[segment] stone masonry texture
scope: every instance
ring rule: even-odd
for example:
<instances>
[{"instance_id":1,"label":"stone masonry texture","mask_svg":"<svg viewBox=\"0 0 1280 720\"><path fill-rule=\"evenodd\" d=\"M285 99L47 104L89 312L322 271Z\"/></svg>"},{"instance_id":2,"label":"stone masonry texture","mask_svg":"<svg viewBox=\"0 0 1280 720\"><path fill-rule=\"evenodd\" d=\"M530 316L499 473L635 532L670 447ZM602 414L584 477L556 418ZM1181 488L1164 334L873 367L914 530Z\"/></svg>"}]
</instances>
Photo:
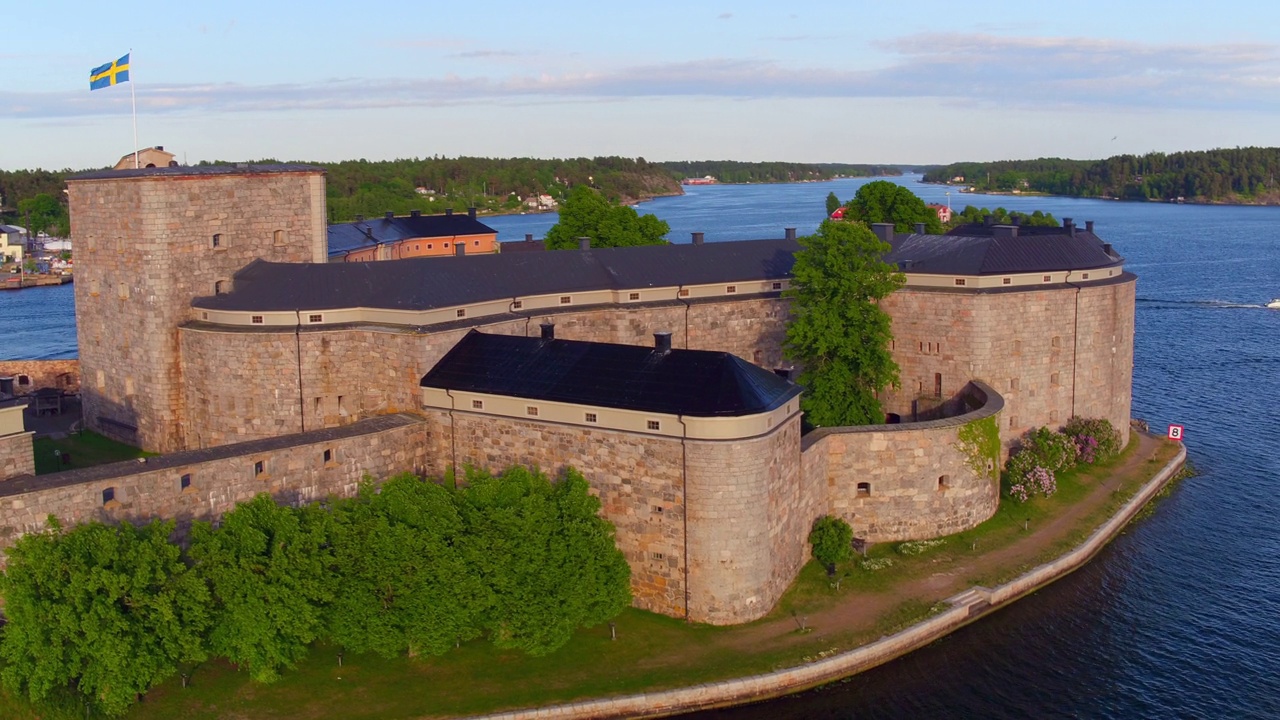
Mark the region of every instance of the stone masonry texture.
<instances>
[{"instance_id":1,"label":"stone masonry texture","mask_svg":"<svg viewBox=\"0 0 1280 720\"><path fill-rule=\"evenodd\" d=\"M40 388L57 388L69 393L77 393L80 389L80 365L77 359L63 359L59 360L14 360L0 361L0 377L14 377L16 394L25 394ZM25 375L30 383L26 385L19 385L16 380Z\"/></svg>"},{"instance_id":2,"label":"stone masonry texture","mask_svg":"<svg viewBox=\"0 0 1280 720\"><path fill-rule=\"evenodd\" d=\"M23 432L0 436L0 481L23 475L34 475L35 471L33 447L33 432Z\"/></svg>"}]
</instances>

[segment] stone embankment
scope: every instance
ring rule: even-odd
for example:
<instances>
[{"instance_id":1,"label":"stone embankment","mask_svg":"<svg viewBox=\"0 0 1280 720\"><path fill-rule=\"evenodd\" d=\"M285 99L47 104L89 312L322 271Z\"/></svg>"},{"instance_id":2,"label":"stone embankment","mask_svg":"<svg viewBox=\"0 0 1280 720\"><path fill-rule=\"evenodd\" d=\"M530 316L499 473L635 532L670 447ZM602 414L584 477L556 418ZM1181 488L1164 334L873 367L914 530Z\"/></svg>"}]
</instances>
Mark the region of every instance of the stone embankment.
<instances>
[{"instance_id":1,"label":"stone embankment","mask_svg":"<svg viewBox=\"0 0 1280 720\"><path fill-rule=\"evenodd\" d=\"M775 672L691 687L488 715L485 720L571 720L593 718L650 718L756 701L801 691L870 669L925 646L982 616L1029 594L1085 565L1140 512L1180 470L1186 459L1186 448L1180 447L1177 454L1114 515L1078 546L1055 560L1041 565L1006 583L994 588L973 587L948 599L948 609L904 630L859 648L806 665Z\"/></svg>"}]
</instances>

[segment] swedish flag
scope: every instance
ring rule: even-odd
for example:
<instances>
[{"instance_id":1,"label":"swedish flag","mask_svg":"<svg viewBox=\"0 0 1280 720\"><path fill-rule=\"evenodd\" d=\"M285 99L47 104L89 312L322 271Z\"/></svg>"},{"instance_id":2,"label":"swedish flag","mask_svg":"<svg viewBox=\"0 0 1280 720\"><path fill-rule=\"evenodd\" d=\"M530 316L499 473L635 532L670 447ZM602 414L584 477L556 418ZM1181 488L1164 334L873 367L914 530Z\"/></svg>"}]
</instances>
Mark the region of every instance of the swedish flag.
<instances>
[{"instance_id":1,"label":"swedish flag","mask_svg":"<svg viewBox=\"0 0 1280 720\"><path fill-rule=\"evenodd\" d=\"M97 67L90 71L90 90L96 90L129 81L129 68L130 56L127 54L117 60Z\"/></svg>"}]
</instances>

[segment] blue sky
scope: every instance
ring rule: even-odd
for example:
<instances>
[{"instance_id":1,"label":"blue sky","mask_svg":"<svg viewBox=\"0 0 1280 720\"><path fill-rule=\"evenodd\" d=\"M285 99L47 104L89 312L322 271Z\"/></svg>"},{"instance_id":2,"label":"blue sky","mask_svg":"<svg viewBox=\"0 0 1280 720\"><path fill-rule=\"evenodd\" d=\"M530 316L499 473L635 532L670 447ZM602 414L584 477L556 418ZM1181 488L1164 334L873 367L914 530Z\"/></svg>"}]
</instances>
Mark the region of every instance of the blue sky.
<instances>
[{"instance_id":1,"label":"blue sky","mask_svg":"<svg viewBox=\"0 0 1280 720\"><path fill-rule=\"evenodd\" d=\"M142 146L160 144L189 162L208 159L340 160L446 155L553 157L615 155L650 158L925 163L1052 156L1094 158L1115 154L1280 144L1280 3L1135 2L1128 0L1056 2L668 2L596 3L516 2L199 2L70 3L11 3L0 20L7 39L0 51L0 168L84 168L108 165L132 148L128 84L89 93L88 70L131 50Z\"/></svg>"}]
</instances>

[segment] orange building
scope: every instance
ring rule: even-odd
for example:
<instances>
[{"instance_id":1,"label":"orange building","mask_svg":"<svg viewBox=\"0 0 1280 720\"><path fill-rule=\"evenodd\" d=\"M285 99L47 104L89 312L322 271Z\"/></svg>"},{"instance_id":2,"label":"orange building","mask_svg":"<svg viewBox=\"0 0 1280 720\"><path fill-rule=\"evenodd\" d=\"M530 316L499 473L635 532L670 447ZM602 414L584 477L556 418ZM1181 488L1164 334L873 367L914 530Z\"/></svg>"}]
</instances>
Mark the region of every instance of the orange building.
<instances>
[{"instance_id":1,"label":"orange building","mask_svg":"<svg viewBox=\"0 0 1280 720\"><path fill-rule=\"evenodd\" d=\"M412 211L409 216L397 216L389 212L381 219L367 220L358 216L355 222L329 225L328 230L328 257L330 262L358 262L420 257L471 254L490 254L498 252L497 231L476 219L476 210L472 207L466 215L455 214L449 209L442 215L423 215L418 211Z\"/></svg>"}]
</instances>

